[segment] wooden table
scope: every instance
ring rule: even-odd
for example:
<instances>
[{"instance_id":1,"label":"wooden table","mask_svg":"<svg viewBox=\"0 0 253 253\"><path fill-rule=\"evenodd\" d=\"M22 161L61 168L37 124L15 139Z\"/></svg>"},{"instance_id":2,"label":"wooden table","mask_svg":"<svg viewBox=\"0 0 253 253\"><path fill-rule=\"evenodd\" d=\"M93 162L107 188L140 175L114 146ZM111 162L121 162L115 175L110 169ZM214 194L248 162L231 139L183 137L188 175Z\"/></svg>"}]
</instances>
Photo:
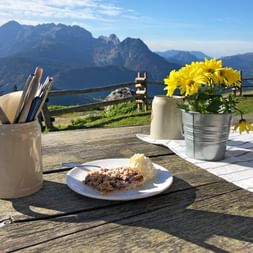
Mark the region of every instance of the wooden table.
<instances>
[{"instance_id":1,"label":"wooden table","mask_svg":"<svg viewBox=\"0 0 253 253\"><path fill-rule=\"evenodd\" d=\"M253 194L237 187L181 159L166 148L142 142L135 137L135 133L148 133L148 126L111 129L80 130L50 133L43 135L44 186L38 193L28 197L12 200L0 200L0 252L11 252L15 251L28 252L253 252ZM169 189L159 195L144 199L123 202L105 201L87 198L77 194L66 186L65 179L68 169L61 168L61 162L83 162L106 158L128 158L135 153L143 153L155 162L169 169L174 174L174 183Z\"/></svg>"}]
</instances>

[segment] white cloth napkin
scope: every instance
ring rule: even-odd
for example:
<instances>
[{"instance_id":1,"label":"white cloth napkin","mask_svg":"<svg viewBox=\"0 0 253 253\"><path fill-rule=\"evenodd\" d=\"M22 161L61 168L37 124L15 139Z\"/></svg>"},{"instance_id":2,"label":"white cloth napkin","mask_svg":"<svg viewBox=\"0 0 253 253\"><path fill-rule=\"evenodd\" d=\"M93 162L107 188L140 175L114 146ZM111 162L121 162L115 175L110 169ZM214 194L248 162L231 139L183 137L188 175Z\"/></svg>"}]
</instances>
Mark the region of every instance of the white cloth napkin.
<instances>
[{"instance_id":1,"label":"white cloth napkin","mask_svg":"<svg viewBox=\"0 0 253 253\"><path fill-rule=\"evenodd\" d=\"M224 160L218 161L208 161L198 160L190 158L185 155L185 140L158 140L152 139L149 135L141 134L136 134L136 137L148 143L162 145L167 147L180 157L205 170L234 184L246 190L253 192L253 133L245 133L241 134L231 132L227 143L227 147L226 156Z\"/></svg>"}]
</instances>

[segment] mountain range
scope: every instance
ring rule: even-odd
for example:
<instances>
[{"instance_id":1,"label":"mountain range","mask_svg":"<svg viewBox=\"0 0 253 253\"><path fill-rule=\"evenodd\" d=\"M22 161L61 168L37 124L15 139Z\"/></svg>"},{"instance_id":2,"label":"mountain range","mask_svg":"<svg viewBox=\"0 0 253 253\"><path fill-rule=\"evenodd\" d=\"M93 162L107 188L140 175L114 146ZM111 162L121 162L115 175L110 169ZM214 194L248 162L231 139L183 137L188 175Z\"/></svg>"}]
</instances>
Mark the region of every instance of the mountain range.
<instances>
[{"instance_id":1,"label":"mountain range","mask_svg":"<svg viewBox=\"0 0 253 253\"><path fill-rule=\"evenodd\" d=\"M55 77L53 89L68 89L90 87L96 85L103 85L134 80L137 71L147 71L148 75L150 79L161 80L171 69L178 68L178 65L167 61L158 55L150 51L143 41L139 39L127 38L121 41L113 34L108 37L102 36L94 38L90 32L78 26L68 26L61 24L46 24L34 26L26 25L22 25L14 21L11 21L0 27L0 91L5 92L12 90L14 86L21 90L27 76L38 65L42 66L47 74Z\"/></svg>"},{"instance_id":2,"label":"mountain range","mask_svg":"<svg viewBox=\"0 0 253 253\"><path fill-rule=\"evenodd\" d=\"M198 61L202 60L206 58L210 58L210 56L208 56L205 54L199 51L192 51L174 50L166 50L168 51L160 52L155 52L159 55L164 58L169 62L173 62L178 64L180 65L184 65L192 62L193 61Z\"/></svg>"},{"instance_id":3,"label":"mountain range","mask_svg":"<svg viewBox=\"0 0 253 253\"><path fill-rule=\"evenodd\" d=\"M28 25L22 25L13 20L0 27L0 95L16 89L21 90L28 75L39 65L43 67L45 75L49 75L54 77L53 89L76 89L87 88L122 82L129 82L133 81L138 71L147 71L149 80L162 80L173 69L177 69L186 63L210 57L199 51L190 51L170 50L163 52L152 52L142 40L138 38L127 38L122 41L114 34L107 37L105 36L94 38L90 32L78 26L68 26L61 24L43 24L34 26ZM252 74L253 64L253 52L248 54L231 56L223 59L224 63Z\"/></svg>"}]
</instances>

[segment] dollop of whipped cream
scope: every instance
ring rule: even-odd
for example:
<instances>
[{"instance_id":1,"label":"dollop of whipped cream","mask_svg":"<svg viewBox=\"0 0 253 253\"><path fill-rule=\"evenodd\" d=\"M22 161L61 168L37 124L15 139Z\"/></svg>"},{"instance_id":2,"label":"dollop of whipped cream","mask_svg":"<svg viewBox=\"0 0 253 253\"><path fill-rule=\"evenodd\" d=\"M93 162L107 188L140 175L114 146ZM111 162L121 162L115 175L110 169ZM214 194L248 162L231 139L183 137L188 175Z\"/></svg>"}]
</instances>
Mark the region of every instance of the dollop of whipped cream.
<instances>
[{"instance_id":1,"label":"dollop of whipped cream","mask_svg":"<svg viewBox=\"0 0 253 253\"><path fill-rule=\"evenodd\" d=\"M147 181L151 179L155 176L155 170L151 160L147 157L144 156L144 154L134 154L129 160L129 166L134 169L144 177L144 181Z\"/></svg>"}]
</instances>

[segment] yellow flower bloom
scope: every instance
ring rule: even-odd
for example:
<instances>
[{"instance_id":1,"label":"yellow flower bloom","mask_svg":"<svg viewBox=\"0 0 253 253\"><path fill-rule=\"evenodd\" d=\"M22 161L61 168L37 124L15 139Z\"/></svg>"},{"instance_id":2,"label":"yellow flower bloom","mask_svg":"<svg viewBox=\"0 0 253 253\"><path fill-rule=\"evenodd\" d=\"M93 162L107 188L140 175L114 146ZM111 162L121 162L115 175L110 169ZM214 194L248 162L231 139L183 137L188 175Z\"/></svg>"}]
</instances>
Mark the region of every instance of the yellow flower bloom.
<instances>
[{"instance_id":1,"label":"yellow flower bloom","mask_svg":"<svg viewBox=\"0 0 253 253\"><path fill-rule=\"evenodd\" d=\"M249 133L248 132L253 130L253 125L252 125L246 121L246 120L242 118L243 119L239 120L239 122L235 125L233 130L236 131L239 127L239 130L240 134L245 131L245 132Z\"/></svg>"},{"instance_id":2,"label":"yellow flower bloom","mask_svg":"<svg viewBox=\"0 0 253 253\"><path fill-rule=\"evenodd\" d=\"M177 87L178 89L179 87L181 95L189 96L199 92L200 88L204 86L216 86L223 85L228 87L234 85L241 86L241 81L240 72L231 68L222 66L222 61L214 59L206 59L200 62L192 62L191 64L187 64L178 71L175 70L171 71L168 77L163 80L166 85L167 95L172 96Z\"/></svg>"},{"instance_id":3,"label":"yellow flower bloom","mask_svg":"<svg viewBox=\"0 0 253 253\"><path fill-rule=\"evenodd\" d=\"M223 61L219 60L218 61L214 58L209 60L208 59L204 59L206 60L200 64L200 66L202 69L204 74L209 81L208 83L211 84L217 84L218 80L217 81L217 76L215 74L216 70L222 68L222 62Z\"/></svg>"},{"instance_id":4,"label":"yellow flower bloom","mask_svg":"<svg viewBox=\"0 0 253 253\"><path fill-rule=\"evenodd\" d=\"M172 96L174 92L177 87L180 88L181 94L182 95L192 95L198 92L200 87L206 82L208 81L202 72L203 72L201 68L197 68L191 65L187 65L178 71L172 70L167 78L164 79L165 86L166 84L165 90L167 90L167 94L168 96Z\"/></svg>"},{"instance_id":5,"label":"yellow flower bloom","mask_svg":"<svg viewBox=\"0 0 253 253\"><path fill-rule=\"evenodd\" d=\"M210 70L220 68L222 67L222 60L216 60L216 58L211 58L213 59L205 59L205 61L201 64L205 67Z\"/></svg>"},{"instance_id":6,"label":"yellow flower bloom","mask_svg":"<svg viewBox=\"0 0 253 253\"><path fill-rule=\"evenodd\" d=\"M185 77L182 77L181 82L180 88L186 96L190 96L197 93L205 81L206 80L204 76L200 74L197 74L193 71L188 71L188 73L183 76Z\"/></svg>"},{"instance_id":7,"label":"yellow flower bloom","mask_svg":"<svg viewBox=\"0 0 253 253\"><path fill-rule=\"evenodd\" d=\"M240 72L229 67L222 67L222 60L218 60L214 59L205 59L204 61L194 62L187 64L179 70L174 70L164 79L165 87L168 96L172 96L177 88L179 90L181 95L184 96L184 104L180 107L185 110L203 113L231 113L236 110L243 114L236 106L236 99L230 93L229 95L225 94L227 87L237 86L241 86L241 79ZM239 129L240 132L253 130L253 126L242 119L235 127L234 129Z\"/></svg>"},{"instance_id":8,"label":"yellow flower bloom","mask_svg":"<svg viewBox=\"0 0 253 253\"><path fill-rule=\"evenodd\" d=\"M165 90L167 90L167 96L172 96L179 83L179 77L178 72L175 71L177 70L172 70L167 78L164 79L164 83L168 86L165 87Z\"/></svg>"},{"instance_id":9,"label":"yellow flower bloom","mask_svg":"<svg viewBox=\"0 0 253 253\"><path fill-rule=\"evenodd\" d=\"M216 78L217 76L217 83L222 84L229 87L234 85L241 86L241 78L240 71L234 70L232 68L226 67L225 68L221 68L216 70L215 73Z\"/></svg>"}]
</instances>

